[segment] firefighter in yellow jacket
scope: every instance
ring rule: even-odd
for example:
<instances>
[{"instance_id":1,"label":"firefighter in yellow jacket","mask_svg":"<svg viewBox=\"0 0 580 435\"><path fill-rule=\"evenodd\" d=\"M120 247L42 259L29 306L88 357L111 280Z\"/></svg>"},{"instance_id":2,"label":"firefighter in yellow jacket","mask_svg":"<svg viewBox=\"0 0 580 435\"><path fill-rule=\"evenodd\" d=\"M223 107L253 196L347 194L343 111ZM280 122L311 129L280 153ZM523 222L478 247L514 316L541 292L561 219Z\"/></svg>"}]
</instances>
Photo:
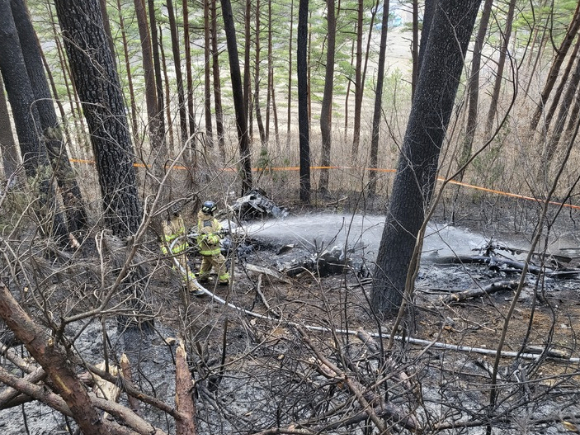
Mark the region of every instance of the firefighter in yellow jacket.
<instances>
[{"instance_id":1,"label":"firefighter in yellow jacket","mask_svg":"<svg viewBox=\"0 0 580 435\"><path fill-rule=\"evenodd\" d=\"M219 283L223 285L228 285L230 277L226 267L226 261L224 257L221 253L220 242L223 236L221 225L213 215L218 206L212 201L205 201L198 215L198 230L197 243L202 257L202 261L198 277L199 282L208 282L209 276L212 267L217 274Z\"/></svg>"},{"instance_id":2,"label":"firefighter in yellow jacket","mask_svg":"<svg viewBox=\"0 0 580 435\"><path fill-rule=\"evenodd\" d=\"M179 271L184 287L188 289L192 295L199 296L204 294L203 290L199 289L195 286L195 275L191 270L189 266L186 253L189 248L185 225L179 211L175 208L171 213L169 219L162 223L163 237L161 245L161 250L164 255L172 255L173 268Z\"/></svg>"}]
</instances>

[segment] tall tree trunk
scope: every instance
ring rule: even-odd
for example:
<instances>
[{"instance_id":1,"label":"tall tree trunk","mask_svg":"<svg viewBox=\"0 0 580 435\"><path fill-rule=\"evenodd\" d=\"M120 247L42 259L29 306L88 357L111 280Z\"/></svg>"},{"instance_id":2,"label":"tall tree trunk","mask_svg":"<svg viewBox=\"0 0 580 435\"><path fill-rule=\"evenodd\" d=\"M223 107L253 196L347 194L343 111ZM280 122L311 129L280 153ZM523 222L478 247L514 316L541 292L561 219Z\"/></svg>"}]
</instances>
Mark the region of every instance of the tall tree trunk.
<instances>
[{"instance_id":1,"label":"tall tree trunk","mask_svg":"<svg viewBox=\"0 0 580 435\"><path fill-rule=\"evenodd\" d=\"M74 87L74 81L72 84L68 81L71 74L62 45L60 35L60 29L57 30L57 20L53 13L52 7L47 4L47 9L50 19L52 34L56 45L59 63L63 72L63 80L74 123L76 135L76 141L78 145L78 153L84 158L88 158L89 150L90 147L83 133L85 130L85 124L83 119L82 112Z\"/></svg>"},{"instance_id":2,"label":"tall tree trunk","mask_svg":"<svg viewBox=\"0 0 580 435\"><path fill-rule=\"evenodd\" d=\"M40 225L43 232L48 235L56 235L59 241L65 241L67 230L62 215L55 213L56 207L54 190L52 186L51 169L40 131L41 125L36 99L25 62L10 4L10 0L0 0L0 67L11 108L26 176L38 182L36 194L38 198L35 208L40 217Z\"/></svg>"},{"instance_id":3,"label":"tall tree trunk","mask_svg":"<svg viewBox=\"0 0 580 435\"><path fill-rule=\"evenodd\" d=\"M227 44L234 101L236 116L236 123L239 143L241 167L240 174L242 181L242 195L244 195L252 189L252 179L251 164L250 147L248 135L243 88L240 70L235 28L232 10L230 0L221 0L223 18Z\"/></svg>"},{"instance_id":4,"label":"tall tree trunk","mask_svg":"<svg viewBox=\"0 0 580 435\"><path fill-rule=\"evenodd\" d=\"M113 61L116 68L116 61L115 54L116 52L114 42L112 35L109 17L107 9L107 0L100 0L100 6L102 19L105 33L107 37L107 41L110 50L113 55Z\"/></svg>"},{"instance_id":5,"label":"tall tree trunk","mask_svg":"<svg viewBox=\"0 0 580 435\"><path fill-rule=\"evenodd\" d=\"M300 149L299 192L300 200L305 203L310 203L310 166L309 121L308 112L307 53L308 49L307 45L308 39L308 0L299 0L299 7L297 41L297 65L298 87L298 110L299 120L300 142L299 151Z\"/></svg>"},{"instance_id":6,"label":"tall tree trunk","mask_svg":"<svg viewBox=\"0 0 580 435\"><path fill-rule=\"evenodd\" d=\"M251 109L251 70L250 63L251 41L251 12L252 0L246 0L245 5L244 23L245 27L244 34L244 72L243 76L244 96L244 106L248 124L249 132L249 143L252 144L253 140L252 134Z\"/></svg>"},{"instance_id":7,"label":"tall tree trunk","mask_svg":"<svg viewBox=\"0 0 580 435\"><path fill-rule=\"evenodd\" d=\"M20 159L12 131L6 99L4 93L4 84L0 73L0 149L2 156L4 175L6 179L10 178L16 171L20 163Z\"/></svg>"},{"instance_id":8,"label":"tall tree trunk","mask_svg":"<svg viewBox=\"0 0 580 435\"><path fill-rule=\"evenodd\" d=\"M356 49L355 83L355 100L353 137L351 157L354 162L358 155L360 140L360 131L363 87L362 82L362 50L363 28L363 14L364 4L363 0L358 0L357 16Z\"/></svg>"},{"instance_id":9,"label":"tall tree trunk","mask_svg":"<svg viewBox=\"0 0 580 435\"><path fill-rule=\"evenodd\" d=\"M102 26L99 4L96 0L77 2L73 0L55 0L56 8L74 81L88 125L99 177L106 223L115 235L123 238L136 232L142 220L142 212L136 185L133 150L129 134L120 84Z\"/></svg>"},{"instance_id":10,"label":"tall tree trunk","mask_svg":"<svg viewBox=\"0 0 580 435\"><path fill-rule=\"evenodd\" d=\"M188 122L182 74L181 65L181 58L179 46L179 41L173 5L173 0L167 0L167 8L171 34L171 42L174 61L178 95L178 107L180 122L180 129L181 141L182 147L189 140L188 128Z\"/></svg>"},{"instance_id":11,"label":"tall tree trunk","mask_svg":"<svg viewBox=\"0 0 580 435\"><path fill-rule=\"evenodd\" d=\"M267 49L267 90L266 113L265 130L266 142L268 142L270 137L270 116L272 104L273 82L273 49L272 34L273 36L272 27L272 6L271 1L267 1L268 13L268 27L267 36L268 40Z\"/></svg>"},{"instance_id":12,"label":"tall tree trunk","mask_svg":"<svg viewBox=\"0 0 580 435\"><path fill-rule=\"evenodd\" d=\"M422 62L427 44L435 12L440 0L425 0L425 4L423 18L423 24L422 28L419 48L418 61L418 65L417 69L419 76L421 72Z\"/></svg>"},{"instance_id":13,"label":"tall tree trunk","mask_svg":"<svg viewBox=\"0 0 580 435\"><path fill-rule=\"evenodd\" d=\"M211 29L212 51L212 64L214 97L216 126L216 130L218 138L218 145L222 159L225 163L226 158L225 145L225 134L223 116L223 111L221 97L221 83L219 61L219 56L217 36L217 4L216 0L211 0L212 4L211 11Z\"/></svg>"},{"instance_id":14,"label":"tall tree trunk","mask_svg":"<svg viewBox=\"0 0 580 435\"><path fill-rule=\"evenodd\" d=\"M126 74L127 83L129 91L129 95L131 111L131 117L132 135L134 143L139 143L140 132L138 122L139 117L138 116L131 68L129 49L125 24L122 11L121 0L117 0L117 5L120 27L123 44L123 51Z\"/></svg>"},{"instance_id":15,"label":"tall tree trunk","mask_svg":"<svg viewBox=\"0 0 580 435\"><path fill-rule=\"evenodd\" d=\"M291 139L291 126L292 88L292 80L293 66L292 62L293 58L293 28L294 18L293 14L294 8L294 0L290 0L291 4L290 15L290 27L288 61L288 81L287 104L287 126L286 149L286 155L290 154L289 153L289 147Z\"/></svg>"},{"instance_id":16,"label":"tall tree trunk","mask_svg":"<svg viewBox=\"0 0 580 435\"><path fill-rule=\"evenodd\" d=\"M565 87L569 84L568 80L573 67L576 63L578 54L580 47L580 38L578 38L572 53L569 58L566 68L560 80L560 83L555 93L550 105L549 109L546 114L544 122L545 130L548 131L553 117L556 110L560 105L560 98L563 96Z\"/></svg>"},{"instance_id":17,"label":"tall tree trunk","mask_svg":"<svg viewBox=\"0 0 580 435\"><path fill-rule=\"evenodd\" d=\"M418 79L419 71L418 59L419 55L419 9L418 0L412 0L412 43L411 47L412 63L412 97L414 96L417 83Z\"/></svg>"},{"instance_id":18,"label":"tall tree trunk","mask_svg":"<svg viewBox=\"0 0 580 435\"><path fill-rule=\"evenodd\" d=\"M327 48L326 59L325 80L320 119L320 125L322 141L321 158L321 164L322 168L320 173L319 188L323 193L327 193L329 184L329 171L326 167L330 166L331 162L332 128L332 105L333 99L334 77L335 52L336 48L336 31L335 0L326 0L327 12Z\"/></svg>"},{"instance_id":19,"label":"tall tree trunk","mask_svg":"<svg viewBox=\"0 0 580 435\"><path fill-rule=\"evenodd\" d=\"M256 118L261 142L261 151L267 153L267 148L266 135L262 118L259 98L260 76L260 52L261 48L260 41L260 0L255 0L256 4L255 19L255 58L254 81L254 102Z\"/></svg>"},{"instance_id":20,"label":"tall tree trunk","mask_svg":"<svg viewBox=\"0 0 580 435\"><path fill-rule=\"evenodd\" d=\"M183 15L184 37L186 70L187 92L187 100L189 128L190 135L193 135L197 130L195 119L193 92L193 83L191 59L191 53L190 34L189 23L188 0L182 0ZM195 147L195 143L192 143L192 150ZM194 157L194 163L196 160Z\"/></svg>"},{"instance_id":21,"label":"tall tree trunk","mask_svg":"<svg viewBox=\"0 0 580 435\"><path fill-rule=\"evenodd\" d=\"M376 84L374 108L372 124L372 131L370 157L369 186L369 193L375 196L377 187L377 174L376 170L378 166L378 148L380 132L380 124L382 109L382 100L384 77L386 50L386 46L388 30L388 22L390 5L388 0L384 1L379 53L377 77Z\"/></svg>"},{"instance_id":22,"label":"tall tree trunk","mask_svg":"<svg viewBox=\"0 0 580 435\"><path fill-rule=\"evenodd\" d=\"M345 143L347 142L349 115L349 100L351 92L352 81L351 77L348 77L347 88L346 87L344 106L344 139ZM355 45L356 41L354 39L351 46L350 65L350 70L352 71L354 64L354 55Z\"/></svg>"},{"instance_id":23,"label":"tall tree trunk","mask_svg":"<svg viewBox=\"0 0 580 435\"><path fill-rule=\"evenodd\" d=\"M544 155L544 160L546 163L550 163L557 150L566 121L568 115L573 107L573 103L580 81L580 59L577 59L574 71L569 81L567 89L560 104L558 113L552 133L551 137L547 145ZM546 170L542 167L542 171Z\"/></svg>"},{"instance_id":24,"label":"tall tree trunk","mask_svg":"<svg viewBox=\"0 0 580 435\"><path fill-rule=\"evenodd\" d=\"M540 95L540 100L530 122L530 129L535 130L541 118L546 103L558 77L560 68L567 55L569 49L580 28L580 3L578 3L572 20L561 44L556 53L556 55L549 72L543 89Z\"/></svg>"},{"instance_id":25,"label":"tall tree trunk","mask_svg":"<svg viewBox=\"0 0 580 435\"><path fill-rule=\"evenodd\" d=\"M211 107L211 65L210 61L211 55L211 48L210 44L211 40L211 33L212 29L210 19L210 2L213 0L203 0L204 12L204 94L204 104L205 126L205 143L208 148L213 148L213 133Z\"/></svg>"},{"instance_id":26,"label":"tall tree trunk","mask_svg":"<svg viewBox=\"0 0 580 435\"><path fill-rule=\"evenodd\" d=\"M80 189L77 183L76 177L71 165L67 150L62 140L62 132L57 118L43 64L40 49L40 45L35 32L27 9L23 0L11 0L12 12L16 26L24 60L36 102L35 104L38 111L44 144L61 193L67 217L67 224L69 231L79 237L79 232L87 227L87 217Z\"/></svg>"},{"instance_id":27,"label":"tall tree trunk","mask_svg":"<svg viewBox=\"0 0 580 435\"><path fill-rule=\"evenodd\" d=\"M408 275L411 290L415 272L419 263L418 251L414 257L415 247L422 244L417 238L424 221L425 212L431 200L437 173L439 155L453 108L465 56L481 0L447 0L438 2L427 43L424 47L419 80L413 102L395 178L375 268L372 291L372 305L376 313L394 313L402 305Z\"/></svg>"},{"instance_id":28,"label":"tall tree trunk","mask_svg":"<svg viewBox=\"0 0 580 435\"><path fill-rule=\"evenodd\" d=\"M155 0L148 0L148 11L150 31L152 51L156 89L157 107L156 118L159 125L158 129L162 139L162 145L164 148L164 155L167 156L167 147L164 112L164 100L163 79L162 75L160 53L159 54L160 44L159 35L157 27Z\"/></svg>"},{"instance_id":29,"label":"tall tree trunk","mask_svg":"<svg viewBox=\"0 0 580 435\"><path fill-rule=\"evenodd\" d=\"M145 86L145 98L146 102L149 138L152 157L150 162L148 158L146 163L150 163L153 168L153 172L157 179L162 179L164 172L163 166L166 159L166 150L164 140L164 136L160 128L159 115L159 106L157 98L157 87L155 77L155 72L149 26L145 4L145 0L134 0L135 9L140 37Z\"/></svg>"},{"instance_id":30,"label":"tall tree trunk","mask_svg":"<svg viewBox=\"0 0 580 435\"><path fill-rule=\"evenodd\" d=\"M486 123L486 134L488 138L491 133L497 110L502 82L506 58L509 50L509 42L511 35L516 2L518 0L510 0L503 37L503 40L498 61L498 65L496 74L496 78L493 91L489 110Z\"/></svg>"},{"instance_id":31,"label":"tall tree trunk","mask_svg":"<svg viewBox=\"0 0 580 435\"><path fill-rule=\"evenodd\" d=\"M164 99L167 103L165 106L166 119L168 120L168 125L167 130L169 138L169 148L170 154L172 158L176 155L175 146L174 133L172 123L173 125L172 119L171 104L169 104L171 100L170 86L169 85L170 81L168 75L168 69L167 62L164 49L163 38L163 32L161 27L159 27L159 44L163 76L164 86L163 92L165 96Z\"/></svg>"},{"instance_id":32,"label":"tall tree trunk","mask_svg":"<svg viewBox=\"0 0 580 435\"><path fill-rule=\"evenodd\" d=\"M478 122L479 90L480 83L479 82L481 63L482 50L486 35L490 19L493 0L485 0L478 31L473 48L473 54L471 68L471 74L467 83L468 115L465 137L459 163L460 168L468 161L471 156L473 143ZM459 181L463 181L464 171L461 171L458 177Z\"/></svg>"}]
</instances>

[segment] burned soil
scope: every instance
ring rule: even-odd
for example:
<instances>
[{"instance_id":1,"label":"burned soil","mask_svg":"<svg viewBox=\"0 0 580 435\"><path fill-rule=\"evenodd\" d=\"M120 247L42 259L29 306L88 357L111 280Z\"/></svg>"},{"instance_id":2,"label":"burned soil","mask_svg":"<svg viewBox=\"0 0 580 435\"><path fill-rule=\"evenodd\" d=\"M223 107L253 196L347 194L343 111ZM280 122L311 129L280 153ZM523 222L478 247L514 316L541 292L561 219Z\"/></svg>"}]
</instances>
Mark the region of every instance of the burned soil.
<instances>
[{"instance_id":1,"label":"burned soil","mask_svg":"<svg viewBox=\"0 0 580 435\"><path fill-rule=\"evenodd\" d=\"M170 264L158 257L153 240L143 258L158 259L147 286L147 303L155 317L153 330L120 329L115 316L96 315L68 325L67 336L77 352L94 365L107 357L114 362L125 351L136 368L135 383L145 392L174 407L175 339L185 341L196 386L194 393L199 433L215 434L250 433L376 433L377 424L391 431L457 434L484 434L489 426L497 434L534 433L556 434L576 430L578 407L579 353L575 337L580 309L576 217L572 212L552 217L547 238L531 257L535 269L521 278L536 220L533 206L522 211L507 202L493 210L478 203L457 213L454 225L448 223L448 210L440 209L429 227L411 308L396 327L394 319L379 319L369 305L373 264L382 231L382 216L321 210L294 212L278 221L272 219L237 222L228 247L233 279L229 287L207 284L208 295L184 301ZM0 412L0 425L6 434L53 434L74 430L74 424L51 409L33 402ZM153 425L171 434L176 430L172 419L152 405L141 405L140 414ZM91 301L78 302L81 294L72 292L52 309L67 313L90 309ZM493 291L459 301L453 295L491 286ZM59 286L73 281L72 272L60 271ZM495 358L500 342L503 354ZM550 274L556 271L569 271L563 275ZM197 269L198 257L190 257Z\"/></svg>"}]
</instances>

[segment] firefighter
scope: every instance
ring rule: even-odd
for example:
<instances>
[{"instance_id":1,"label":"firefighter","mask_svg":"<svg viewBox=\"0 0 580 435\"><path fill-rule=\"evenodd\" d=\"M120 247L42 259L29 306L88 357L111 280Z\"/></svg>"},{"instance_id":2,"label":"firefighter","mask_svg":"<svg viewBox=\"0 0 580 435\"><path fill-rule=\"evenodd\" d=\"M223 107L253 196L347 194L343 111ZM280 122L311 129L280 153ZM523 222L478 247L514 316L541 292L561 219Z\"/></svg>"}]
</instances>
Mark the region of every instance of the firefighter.
<instances>
[{"instance_id":1,"label":"firefighter","mask_svg":"<svg viewBox=\"0 0 580 435\"><path fill-rule=\"evenodd\" d=\"M212 201L205 201L201 209L198 214L198 230L197 243L202 257L202 261L198 277L199 282L207 282L209 279L209 275L212 268L217 272L219 284L224 285L228 285L230 277L226 267L226 260L221 253L220 242L224 234L220 224L213 215L217 208L216 204Z\"/></svg>"},{"instance_id":2,"label":"firefighter","mask_svg":"<svg viewBox=\"0 0 580 435\"><path fill-rule=\"evenodd\" d=\"M173 208L168 219L162 223L163 237L161 245L161 250L164 255L172 255L173 269L178 269L182 280L183 285L193 296L200 296L204 294L204 291L196 287L195 275L191 270L189 266L186 253L189 248L187 240L185 224L178 208Z\"/></svg>"}]
</instances>

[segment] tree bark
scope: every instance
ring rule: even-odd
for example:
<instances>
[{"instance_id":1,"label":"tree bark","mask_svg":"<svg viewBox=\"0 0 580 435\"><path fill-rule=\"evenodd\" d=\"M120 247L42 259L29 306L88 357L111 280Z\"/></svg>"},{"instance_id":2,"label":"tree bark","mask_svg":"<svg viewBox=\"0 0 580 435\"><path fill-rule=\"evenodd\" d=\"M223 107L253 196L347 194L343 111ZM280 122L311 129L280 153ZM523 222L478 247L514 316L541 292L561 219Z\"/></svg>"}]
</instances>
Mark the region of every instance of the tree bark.
<instances>
[{"instance_id":1,"label":"tree bark","mask_svg":"<svg viewBox=\"0 0 580 435\"><path fill-rule=\"evenodd\" d=\"M356 49L355 82L355 100L354 117L353 138L351 156L352 160L355 161L358 155L360 140L360 132L362 97L363 90L362 81L362 43L363 33L362 29L363 25L363 11L364 5L363 0L358 0L357 16Z\"/></svg>"},{"instance_id":2,"label":"tree bark","mask_svg":"<svg viewBox=\"0 0 580 435\"><path fill-rule=\"evenodd\" d=\"M440 0L436 8L421 66L420 75L398 164L384 229L377 257L372 290L372 303L377 313L384 314L396 312L402 303L405 286L419 231L423 223L426 209L431 199L437 173L439 155L451 115L467 48L481 0Z\"/></svg>"},{"instance_id":3,"label":"tree bark","mask_svg":"<svg viewBox=\"0 0 580 435\"><path fill-rule=\"evenodd\" d=\"M221 0L222 10L227 43L233 94L236 118L241 165L240 174L242 181L242 195L245 195L252 187L252 178L250 149L245 108L245 101L239 63L234 21L230 0Z\"/></svg>"},{"instance_id":4,"label":"tree bark","mask_svg":"<svg viewBox=\"0 0 580 435\"><path fill-rule=\"evenodd\" d=\"M299 192L300 200L304 203L310 203L310 153L309 132L308 99L307 60L308 24L308 12L309 0L299 0L299 7L298 25L297 40L297 65L298 87L298 108L300 139L299 151L300 149Z\"/></svg>"},{"instance_id":5,"label":"tree bark","mask_svg":"<svg viewBox=\"0 0 580 435\"><path fill-rule=\"evenodd\" d=\"M129 134L123 99L120 91L121 87L103 29L99 5L96 0L77 2L73 0L55 0L56 8L64 39L72 75L89 129L102 194L106 225L113 230L114 234L123 238L136 232L141 222L142 212L137 190L133 150Z\"/></svg>"}]
</instances>

